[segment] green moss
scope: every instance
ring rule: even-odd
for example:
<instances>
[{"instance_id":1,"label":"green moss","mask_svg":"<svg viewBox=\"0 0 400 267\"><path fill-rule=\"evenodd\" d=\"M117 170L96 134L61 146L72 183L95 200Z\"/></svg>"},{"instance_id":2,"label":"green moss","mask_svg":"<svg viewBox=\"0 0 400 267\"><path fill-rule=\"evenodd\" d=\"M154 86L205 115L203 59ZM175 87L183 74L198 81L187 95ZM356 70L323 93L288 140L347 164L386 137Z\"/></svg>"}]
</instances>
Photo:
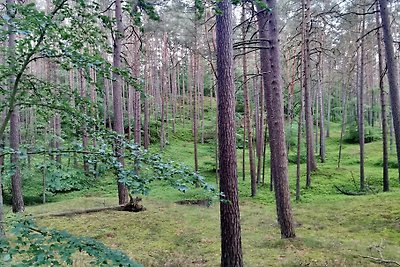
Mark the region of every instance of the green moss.
<instances>
[{"instance_id":1,"label":"green moss","mask_svg":"<svg viewBox=\"0 0 400 267\"><path fill-rule=\"evenodd\" d=\"M293 202L294 217L296 222L297 238L292 240L281 240L276 217L275 198L274 193L269 191L270 170L267 163L266 169L265 184L259 186L256 198L250 198L250 177L246 150L246 180L242 181L242 150L237 150L240 201L243 249L245 266L378 266L360 255L380 257L377 247L381 248L384 258L400 261L398 253L400 249L400 194L397 169L393 168L389 170L391 193L382 193L381 142L377 141L366 144L366 180L368 185L374 192L364 196L346 196L338 192L334 186L344 186L350 189L357 189L359 181L359 149L358 144L343 144L341 168L337 168L340 128L339 124L331 123L331 137L327 139L327 155L325 164L318 163L318 168L312 175L312 187L305 189L305 164L301 164L301 202ZM43 226L67 230L76 235L94 237L111 247L121 249L137 261L147 266L219 266L220 252L219 202L214 202L209 208L195 205L177 205L175 201L190 199L205 199L210 196L199 189L191 190L184 194L168 187L162 182L153 183L149 196L144 197L143 203L147 210L140 213L129 213L109 211L70 217L43 217L38 222ZM39 214L112 205L117 204L116 180L112 173L108 173L92 183L90 188L66 194L58 194L50 198L52 203L27 207L27 213ZM169 144L163 152L164 157L194 167L193 145L190 122L183 123L177 120L177 134L173 136L171 123L169 130ZM198 145L199 173L205 176L208 182L215 184L215 142L206 142ZM28 196L40 196L41 187L40 176L31 175L32 179L26 182ZM289 167L290 191L294 200L295 188L296 165L290 162ZM206 115L205 128L207 132L212 132L215 126L214 106ZM155 152L159 152L159 144L155 143L150 149ZM395 156L390 154L390 162L396 162ZM293 146L290 151L291 158L296 152ZM269 148L266 155L269 163ZM237 136L243 136L239 130Z\"/></svg>"}]
</instances>

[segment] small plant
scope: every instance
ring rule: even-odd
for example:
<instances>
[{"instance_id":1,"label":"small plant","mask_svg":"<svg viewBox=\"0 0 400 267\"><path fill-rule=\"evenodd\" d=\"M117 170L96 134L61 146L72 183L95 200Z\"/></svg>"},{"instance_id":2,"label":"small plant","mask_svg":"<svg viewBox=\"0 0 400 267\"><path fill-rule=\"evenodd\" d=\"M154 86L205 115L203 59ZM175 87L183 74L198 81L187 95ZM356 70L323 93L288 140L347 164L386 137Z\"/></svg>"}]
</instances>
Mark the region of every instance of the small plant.
<instances>
[{"instance_id":1,"label":"small plant","mask_svg":"<svg viewBox=\"0 0 400 267\"><path fill-rule=\"evenodd\" d=\"M352 124L351 124L348 131L344 138L345 143L354 144L359 143L359 139L358 126L354 123ZM370 126L366 126L365 129L365 133L364 137L365 143L370 143L381 139L381 136L376 129Z\"/></svg>"}]
</instances>

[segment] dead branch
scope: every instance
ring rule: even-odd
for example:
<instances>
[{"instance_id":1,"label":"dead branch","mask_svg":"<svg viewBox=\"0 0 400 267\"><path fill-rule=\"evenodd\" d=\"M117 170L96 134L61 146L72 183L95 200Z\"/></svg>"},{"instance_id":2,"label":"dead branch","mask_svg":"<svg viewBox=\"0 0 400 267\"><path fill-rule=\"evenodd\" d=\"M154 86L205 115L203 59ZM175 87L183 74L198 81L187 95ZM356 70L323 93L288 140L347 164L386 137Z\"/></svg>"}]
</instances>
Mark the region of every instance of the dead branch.
<instances>
[{"instance_id":1,"label":"dead branch","mask_svg":"<svg viewBox=\"0 0 400 267\"><path fill-rule=\"evenodd\" d=\"M390 264L398 266L400 266L400 262L392 260L388 260L386 259L373 257L369 256L359 255L360 257L372 260L373 261L380 264Z\"/></svg>"}]
</instances>

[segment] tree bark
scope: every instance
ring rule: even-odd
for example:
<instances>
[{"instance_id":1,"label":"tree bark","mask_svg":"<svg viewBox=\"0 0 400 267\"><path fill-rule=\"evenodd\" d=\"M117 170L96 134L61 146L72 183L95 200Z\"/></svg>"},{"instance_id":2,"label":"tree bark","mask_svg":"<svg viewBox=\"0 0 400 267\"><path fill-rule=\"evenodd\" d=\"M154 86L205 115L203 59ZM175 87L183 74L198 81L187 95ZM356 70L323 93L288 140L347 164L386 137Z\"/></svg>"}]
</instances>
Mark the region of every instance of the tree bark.
<instances>
[{"instance_id":1,"label":"tree bark","mask_svg":"<svg viewBox=\"0 0 400 267\"><path fill-rule=\"evenodd\" d=\"M80 96L82 98L86 98L87 96L86 90L87 88L86 81L83 74L83 70L81 68L79 71L79 76ZM87 123L83 122L81 127L82 135L82 149L87 150L89 143L89 139L87 131ZM83 162L83 166L85 174L85 175L89 175L89 163L84 154ZM87 112L86 106L82 106L84 107L81 107L81 110L85 115Z\"/></svg>"},{"instance_id":2,"label":"tree bark","mask_svg":"<svg viewBox=\"0 0 400 267\"><path fill-rule=\"evenodd\" d=\"M343 81L344 75L343 73L342 75L342 115L341 128L341 132L339 142L338 162L338 163L337 167L340 168L342 152L343 139L345 132L346 128L347 110L347 100L346 85L344 79Z\"/></svg>"},{"instance_id":3,"label":"tree bark","mask_svg":"<svg viewBox=\"0 0 400 267\"><path fill-rule=\"evenodd\" d=\"M384 86L384 71L383 67L384 65L384 61L382 53L382 35L380 27L381 25L379 13L377 11L376 16L376 25L378 28L377 35L378 57L378 61L379 69L378 67L379 86L380 92L381 112L382 128L383 162L383 191L388 193L389 189L389 184L388 163L388 152L387 131L388 133L387 126L386 101L385 91ZM380 10L379 9L379 4L380 3L376 2L376 11Z\"/></svg>"},{"instance_id":4,"label":"tree bark","mask_svg":"<svg viewBox=\"0 0 400 267\"><path fill-rule=\"evenodd\" d=\"M10 122L10 147L13 152L11 156L11 164L13 171L11 178L12 188L12 208L13 212L24 212L24 202L22 192L22 180L20 168L19 163L19 156L20 134L19 130L20 126L19 117L19 107L15 105L11 111ZM15 42L16 38L13 27L11 21L9 25L8 47L11 58L15 51ZM6 0L7 15L12 19L15 15L12 5L15 5L15 0ZM11 89L13 85L15 80L15 75L11 75L9 83ZM12 64L10 67L13 68Z\"/></svg>"},{"instance_id":5,"label":"tree bark","mask_svg":"<svg viewBox=\"0 0 400 267\"><path fill-rule=\"evenodd\" d=\"M325 162L326 153L325 138L325 120L324 103L324 99L323 78L323 61L321 57L319 65L318 78L318 90L319 106L320 110L319 115L320 137L320 147L319 152L321 163Z\"/></svg>"},{"instance_id":6,"label":"tree bark","mask_svg":"<svg viewBox=\"0 0 400 267\"><path fill-rule=\"evenodd\" d=\"M303 68L304 81L303 82L303 87L305 98L305 109L306 131L307 160L307 170L306 187L311 187L311 172L317 168L314 152L313 129L313 117L312 113L311 90L311 77L310 54L310 27L311 21L310 15L311 11L310 0L303 0L303 42L305 43L304 47Z\"/></svg>"},{"instance_id":7,"label":"tree bark","mask_svg":"<svg viewBox=\"0 0 400 267\"><path fill-rule=\"evenodd\" d=\"M192 93L191 98L193 99L192 126L193 135L194 155L194 159L195 171L198 172L198 153L197 144L198 140L197 111L197 98L198 76L198 60L197 55L193 55L192 58L192 81Z\"/></svg>"},{"instance_id":8,"label":"tree bark","mask_svg":"<svg viewBox=\"0 0 400 267\"><path fill-rule=\"evenodd\" d=\"M222 0L217 3L217 7L221 12L216 15L217 61L217 69L218 77L217 81L218 89L218 122L219 160L220 190L222 194L220 203L221 243L221 267L243 267L243 262L241 241L240 216L238 198L237 173L236 146L235 105L235 91L233 67L233 38L232 7L230 0Z\"/></svg>"},{"instance_id":9,"label":"tree bark","mask_svg":"<svg viewBox=\"0 0 400 267\"><path fill-rule=\"evenodd\" d=\"M365 47L364 38L361 39L360 55L358 69L359 73L358 82L358 95L359 93L358 100L358 129L359 137L360 155L359 153L360 159L360 190L363 191L365 190L365 163L364 165L365 157L365 147L364 140L365 142L364 123L364 66L365 50L364 52ZM365 36L364 35L365 29L365 16L363 16L362 26L361 33L361 37Z\"/></svg>"},{"instance_id":10,"label":"tree bark","mask_svg":"<svg viewBox=\"0 0 400 267\"><path fill-rule=\"evenodd\" d=\"M400 93L398 83L399 81L398 76L398 72L394 54L393 39L390 27L389 14L387 6L387 0L379 0L380 6L380 10L382 22L383 33L385 46L387 67L387 71L389 84L391 105L392 111L394 132L395 134L398 165L399 179L400 183Z\"/></svg>"},{"instance_id":11,"label":"tree bark","mask_svg":"<svg viewBox=\"0 0 400 267\"><path fill-rule=\"evenodd\" d=\"M261 68L264 80L267 111L267 117L270 140L271 160L271 170L275 187L275 193L278 221L280 225L282 238L291 238L295 237L294 225L290 200L288 168L284 127L284 119L283 96L281 82L280 61L280 50L279 52L276 0L265 0L266 5L269 7L270 11L262 10L258 4L258 10L259 35L261 42L261 46L266 48L269 43L269 49L260 49L260 56Z\"/></svg>"},{"instance_id":12,"label":"tree bark","mask_svg":"<svg viewBox=\"0 0 400 267\"><path fill-rule=\"evenodd\" d=\"M119 136L116 141L115 148L115 154L122 166L124 166L124 150L122 146L122 140L124 137L124 133L123 106L122 97L121 78L119 74L113 71L113 102L114 122L113 129ZM113 63L114 68L120 68L121 64L121 52L123 35L122 12L121 0L115 0L115 14L117 25L117 30L115 34L114 40ZM118 181L118 192L119 204L121 205L126 203L128 199L128 193L127 186L123 183Z\"/></svg>"},{"instance_id":13,"label":"tree bark","mask_svg":"<svg viewBox=\"0 0 400 267\"><path fill-rule=\"evenodd\" d=\"M256 196L257 188L257 184L255 166L254 158L253 143L252 129L251 116L248 87L247 78L247 61L246 50L245 45L242 50L243 54L242 58L243 76L243 91L245 104L244 109L245 115L244 113L244 117L246 128L243 130L246 131L247 129L248 144L249 162L250 166L251 188L251 195L252 197ZM246 38L246 29L243 24L242 30L242 34L243 42ZM245 20L245 9L243 5L242 16L242 22L246 21Z\"/></svg>"}]
</instances>

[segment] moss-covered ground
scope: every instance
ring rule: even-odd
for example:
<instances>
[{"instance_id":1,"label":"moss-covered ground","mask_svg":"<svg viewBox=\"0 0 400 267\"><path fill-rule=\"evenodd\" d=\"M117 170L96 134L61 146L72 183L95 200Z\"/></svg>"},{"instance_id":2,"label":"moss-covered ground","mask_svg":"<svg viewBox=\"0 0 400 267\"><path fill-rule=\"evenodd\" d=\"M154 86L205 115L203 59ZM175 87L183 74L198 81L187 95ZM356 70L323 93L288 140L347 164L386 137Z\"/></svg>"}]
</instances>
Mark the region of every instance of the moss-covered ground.
<instances>
[{"instance_id":1,"label":"moss-covered ground","mask_svg":"<svg viewBox=\"0 0 400 267\"><path fill-rule=\"evenodd\" d=\"M340 125L331 123L331 137L327 139L327 158L326 163L318 165L318 169L312 176L312 188L304 189L305 165L302 165L302 197L300 202L292 202L297 228L297 238L290 240L281 240L277 223L273 193L269 191L268 184L259 187L257 197L251 199L249 173L243 182L241 176L241 150L238 150L239 181L243 250L245 266L379 266L378 262L364 256L400 261L400 192L396 167L390 169L391 193L381 193L382 168L381 141L366 144L366 178L369 189L368 194L360 196L347 196L338 192L335 186L339 186L349 191L358 191L358 144L344 144L341 168L337 168L337 161ZM40 217L37 222L42 226L66 230L76 235L94 237L111 247L120 249L145 266L218 266L220 258L219 223L219 204L215 201L210 207L191 205L177 205L176 201L186 199L201 199L205 195L199 190L193 190L184 194L160 184L154 184L150 195L143 197L143 203L147 210L139 213L108 211L69 217ZM27 212L36 215L117 204L115 178L110 176L102 178L87 189L53 197L50 204L27 206ZM170 133L169 144L164 152L165 158L171 159L193 166L193 147L190 136L190 125L178 123L177 134ZM215 146L213 142L199 144L200 173L211 183L215 183ZM290 164L289 168L292 198L294 200L296 165ZM206 115L207 121L205 127L208 136L213 135L212 126L215 122L211 113ZM85 262L77 259L76 266L85 266ZM395 156L391 154L390 162L395 162ZM152 150L157 151L158 147L156 143ZM296 154L293 147L290 155ZM268 168L265 177L270 177Z\"/></svg>"}]
</instances>

